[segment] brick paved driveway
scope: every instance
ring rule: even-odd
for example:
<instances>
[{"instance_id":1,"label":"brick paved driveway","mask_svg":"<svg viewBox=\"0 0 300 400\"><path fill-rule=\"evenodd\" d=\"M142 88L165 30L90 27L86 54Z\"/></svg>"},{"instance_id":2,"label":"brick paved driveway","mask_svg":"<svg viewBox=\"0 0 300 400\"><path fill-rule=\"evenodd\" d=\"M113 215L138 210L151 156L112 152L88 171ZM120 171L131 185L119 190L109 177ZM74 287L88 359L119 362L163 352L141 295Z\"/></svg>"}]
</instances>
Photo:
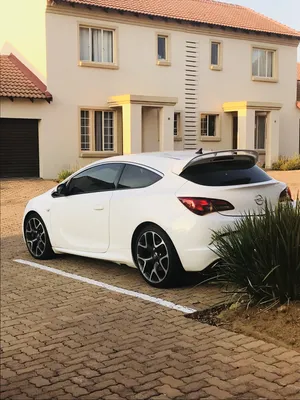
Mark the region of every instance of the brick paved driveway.
<instances>
[{"instance_id":1,"label":"brick paved driveway","mask_svg":"<svg viewBox=\"0 0 300 400\"><path fill-rule=\"evenodd\" d=\"M142 300L115 293L61 276L14 263L13 258L29 259L20 236L20 224L22 212L27 199L53 186L53 181L1 181L1 392L1 399L153 399L230 399L284 398L300 399L300 353L183 318L183 314ZM43 264L125 288L145 293L194 308L200 308L218 301L224 297L218 287L186 287L166 291L149 288L142 280L136 270L98 261L65 256Z\"/></svg>"}]
</instances>

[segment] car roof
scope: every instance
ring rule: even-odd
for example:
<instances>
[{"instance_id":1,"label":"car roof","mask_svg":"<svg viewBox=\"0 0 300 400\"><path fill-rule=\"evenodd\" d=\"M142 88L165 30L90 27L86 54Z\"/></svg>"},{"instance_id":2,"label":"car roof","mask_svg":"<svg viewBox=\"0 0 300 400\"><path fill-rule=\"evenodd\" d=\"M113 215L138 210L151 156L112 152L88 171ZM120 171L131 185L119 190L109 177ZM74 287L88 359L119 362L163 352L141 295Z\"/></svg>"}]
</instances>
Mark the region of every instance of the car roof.
<instances>
[{"instance_id":1,"label":"car roof","mask_svg":"<svg viewBox=\"0 0 300 400\"><path fill-rule=\"evenodd\" d=\"M128 162L132 163L141 164L157 170L162 172L166 172L172 170L175 165L179 162L187 163L191 160L196 156L197 156L196 151L198 150L187 150L183 151L156 152L154 152L135 154L116 156L110 157L104 160L103 159L95 162L94 164L99 164L105 162ZM205 151L202 152L205 154Z\"/></svg>"},{"instance_id":2,"label":"car roof","mask_svg":"<svg viewBox=\"0 0 300 400\"><path fill-rule=\"evenodd\" d=\"M93 165L115 162L128 162L143 165L164 173L168 172L172 172L178 175L180 175L184 169L190 166L202 163L213 162L216 160L220 161L224 157L230 156L231 159L243 157L248 159L250 158L256 164L258 160L258 153L253 150L234 149L232 150L204 150L200 149L200 151L194 150L160 152L144 153L116 156L96 161Z\"/></svg>"}]
</instances>

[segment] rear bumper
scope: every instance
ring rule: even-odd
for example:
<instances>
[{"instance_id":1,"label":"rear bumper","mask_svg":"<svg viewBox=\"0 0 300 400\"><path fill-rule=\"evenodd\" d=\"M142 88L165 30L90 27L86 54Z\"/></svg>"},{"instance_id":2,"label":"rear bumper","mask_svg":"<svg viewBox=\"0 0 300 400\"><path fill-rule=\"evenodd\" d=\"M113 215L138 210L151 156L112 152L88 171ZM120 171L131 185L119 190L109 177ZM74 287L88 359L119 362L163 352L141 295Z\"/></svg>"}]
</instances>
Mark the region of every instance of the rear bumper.
<instances>
[{"instance_id":1,"label":"rear bumper","mask_svg":"<svg viewBox=\"0 0 300 400\"><path fill-rule=\"evenodd\" d=\"M191 218L180 219L180 220L173 222L173 227L172 231L167 231L174 244L182 264L185 271L195 272L204 270L207 267L218 260L219 258L214 252L214 246L212 242L212 237L213 231L219 231L226 227L230 226L232 227L241 217L229 217L218 214L219 213L208 215L203 217L195 215L191 213Z\"/></svg>"}]
</instances>

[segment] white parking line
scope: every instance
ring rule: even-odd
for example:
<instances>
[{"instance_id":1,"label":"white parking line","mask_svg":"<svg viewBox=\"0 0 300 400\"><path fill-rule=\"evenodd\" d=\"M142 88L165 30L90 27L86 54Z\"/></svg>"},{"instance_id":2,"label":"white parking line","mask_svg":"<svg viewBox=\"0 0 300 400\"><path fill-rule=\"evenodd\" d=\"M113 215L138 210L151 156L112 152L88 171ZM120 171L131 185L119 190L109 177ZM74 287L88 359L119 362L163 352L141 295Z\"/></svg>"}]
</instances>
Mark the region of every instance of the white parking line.
<instances>
[{"instance_id":1,"label":"white parking line","mask_svg":"<svg viewBox=\"0 0 300 400\"><path fill-rule=\"evenodd\" d=\"M142 299L143 300L158 304L158 305L179 311L187 314L195 312L197 310L190 308L186 307L158 298L150 296L149 295L133 291L122 288L84 277L79 275L70 273L54 268L33 262L20 259L15 259L14 261L21 264L46 271L69 278L102 288L110 291Z\"/></svg>"}]
</instances>

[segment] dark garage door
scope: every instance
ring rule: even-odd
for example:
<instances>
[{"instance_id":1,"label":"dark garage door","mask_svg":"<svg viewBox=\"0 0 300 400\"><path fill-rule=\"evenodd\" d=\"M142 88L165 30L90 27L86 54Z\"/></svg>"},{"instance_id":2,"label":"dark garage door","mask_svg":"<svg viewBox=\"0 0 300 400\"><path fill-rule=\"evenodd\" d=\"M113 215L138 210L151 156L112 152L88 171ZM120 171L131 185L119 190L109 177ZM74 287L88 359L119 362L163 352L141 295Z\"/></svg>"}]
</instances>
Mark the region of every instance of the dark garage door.
<instances>
[{"instance_id":1,"label":"dark garage door","mask_svg":"<svg viewBox=\"0 0 300 400\"><path fill-rule=\"evenodd\" d=\"M38 120L28 119L16 119L0 118L0 178L25 177L39 177L39 160L38 137Z\"/></svg>"}]
</instances>

